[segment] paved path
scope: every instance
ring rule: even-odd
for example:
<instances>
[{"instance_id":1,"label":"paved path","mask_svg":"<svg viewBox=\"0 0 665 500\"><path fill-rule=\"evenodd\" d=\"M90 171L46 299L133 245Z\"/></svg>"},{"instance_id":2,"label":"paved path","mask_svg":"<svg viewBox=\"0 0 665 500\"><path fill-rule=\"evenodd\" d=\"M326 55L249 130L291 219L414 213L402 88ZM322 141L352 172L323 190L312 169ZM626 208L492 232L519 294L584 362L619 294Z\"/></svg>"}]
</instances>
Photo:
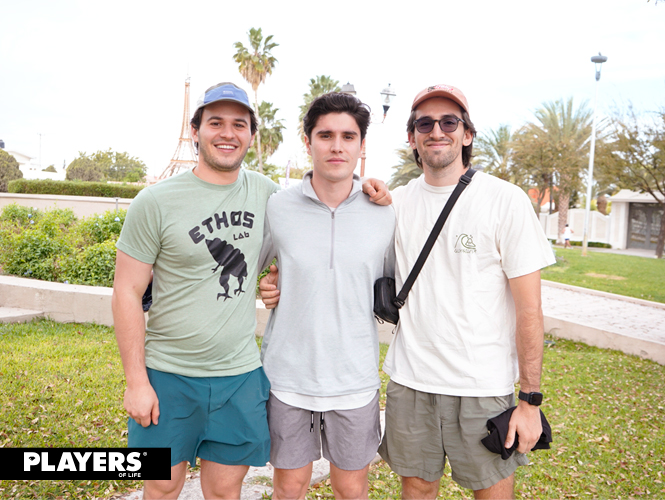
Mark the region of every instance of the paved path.
<instances>
[{"instance_id":1,"label":"paved path","mask_svg":"<svg viewBox=\"0 0 665 500\"><path fill-rule=\"evenodd\" d=\"M665 305L551 282L543 281L542 292L546 331L551 332L558 336L582 341L588 344L603 347L610 347L665 363ZM265 467L252 467L245 479L242 495L242 500L259 500L264 492L269 494L272 490L270 483L272 476L272 468L269 464ZM202 500L199 478L195 476L187 481L178 500ZM323 480L329 473L329 464L324 458L314 464L313 483ZM120 497L124 500L138 500L143 497L139 491Z\"/></svg>"},{"instance_id":2,"label":"paved path","mask_svg":"<svg viewBox=\"0 0 665 500\"><path fill-rule=\"evenodd\" d=\"M551 282L543 281L542 291L543 309L544 315L562 318L579 324L609 331L622 335L665 345L665 304L630 298Z\"/></svg>"}]
</instances>

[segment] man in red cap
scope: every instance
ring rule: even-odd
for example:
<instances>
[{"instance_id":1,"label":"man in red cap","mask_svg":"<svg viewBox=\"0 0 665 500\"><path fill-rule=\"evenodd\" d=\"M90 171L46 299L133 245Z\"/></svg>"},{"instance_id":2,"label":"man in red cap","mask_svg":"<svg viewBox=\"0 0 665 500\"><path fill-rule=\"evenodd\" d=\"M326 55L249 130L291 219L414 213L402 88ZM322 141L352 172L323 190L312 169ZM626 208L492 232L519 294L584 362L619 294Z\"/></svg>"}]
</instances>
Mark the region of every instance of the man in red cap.
<instances>
[{"instance_id":1,"label":"man in red cap","mask_svg":"<svg viewBox=\"0 0 665 500\"><path fill-rule=\"evenodd\" d=\"M554 263L554 257L526 194L520 188L490 175L477 173L456 203L400 312L398 329L385 361L384 370L392 377L387 389L386 428L379 453L403 479L403 498L436 498L447 457L451 464L453 480L474 491L476 498L512 498L515 469L529 462L525 455L537 443L542 431L539 408L543 344L543 321L540 296L540 269ZM434 85L423 90L415 98L407 125L409 143L423 175L392 192L397 219L395 236L397 291L401 288L443 208L460 178L470 168L475 130L464 93L449 85ZM487 435L487 421L514 406L514 382L520 380L519 404L512 414L505 446L510 449L519 434L518 450L506 460L482 446L481 439Z\"/></svg>"}]
</instances>

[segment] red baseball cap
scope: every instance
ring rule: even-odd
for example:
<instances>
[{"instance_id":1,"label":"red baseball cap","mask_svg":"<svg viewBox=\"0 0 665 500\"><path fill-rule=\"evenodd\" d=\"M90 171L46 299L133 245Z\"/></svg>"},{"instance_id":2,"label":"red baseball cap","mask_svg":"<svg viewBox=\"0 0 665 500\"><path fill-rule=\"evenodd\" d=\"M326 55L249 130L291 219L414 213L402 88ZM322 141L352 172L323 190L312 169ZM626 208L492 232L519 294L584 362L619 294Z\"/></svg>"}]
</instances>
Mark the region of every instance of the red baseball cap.
<instances>
[{"instance_id":1,"label":"red baseball cap","mask_svg":"<svg viewBox=\"0 0 665 500\"><path fill-rule=\"evenodd\" d=\"M440 97L447 98L455 102L462 107L463 110L469 113L468 104L466 98L462 92L462 91L455 87L449 85L441 84L428 87L417 94L412 105L412 111L416 109L419 104L428 99L435 97Z\"/></svg>"}]
</instances>

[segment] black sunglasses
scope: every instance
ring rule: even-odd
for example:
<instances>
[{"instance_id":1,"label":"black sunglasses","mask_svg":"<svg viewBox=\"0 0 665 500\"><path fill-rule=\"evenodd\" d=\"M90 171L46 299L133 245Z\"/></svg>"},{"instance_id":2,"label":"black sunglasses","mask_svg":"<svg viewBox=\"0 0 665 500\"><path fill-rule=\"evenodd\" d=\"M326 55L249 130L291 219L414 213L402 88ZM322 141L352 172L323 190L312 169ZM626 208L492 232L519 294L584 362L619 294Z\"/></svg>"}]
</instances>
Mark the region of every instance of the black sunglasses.
<instances>
[{"instance_id":1,"label":"black sunglasses","mask_svg":"<svg viewBox=\"0 0 665 500\"><path fill-rule=\"evenodd\" d=\"M439 120L435 120L429 117L424 117L414 121L415 128L421 133L429 133L433 130L435 123L438 122L441 130L446 133L450 133L456 131L459 122L465 123L463 120L455 116L445 116Z\"/></svg>"}]
</instances>

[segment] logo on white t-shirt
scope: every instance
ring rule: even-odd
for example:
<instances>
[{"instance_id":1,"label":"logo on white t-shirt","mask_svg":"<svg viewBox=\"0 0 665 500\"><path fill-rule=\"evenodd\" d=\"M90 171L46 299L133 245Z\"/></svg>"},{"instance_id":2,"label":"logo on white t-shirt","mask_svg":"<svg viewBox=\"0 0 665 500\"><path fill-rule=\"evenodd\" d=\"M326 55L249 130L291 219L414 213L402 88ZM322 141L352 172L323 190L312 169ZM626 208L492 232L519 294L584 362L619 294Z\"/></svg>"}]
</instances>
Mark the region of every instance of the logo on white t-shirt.
<instances>
[{"instance_id":1,"label":"logo on white t-shirt","mask_svg":"<svg viewBox=\"0 0 665 500\"><path fill-rule=\"evenodd\" d=\"M456 253L476 253L476 247L473 241L473 236L463 233L458 236L455 244L454 251Z\"/></svg>"}]
</instances>

